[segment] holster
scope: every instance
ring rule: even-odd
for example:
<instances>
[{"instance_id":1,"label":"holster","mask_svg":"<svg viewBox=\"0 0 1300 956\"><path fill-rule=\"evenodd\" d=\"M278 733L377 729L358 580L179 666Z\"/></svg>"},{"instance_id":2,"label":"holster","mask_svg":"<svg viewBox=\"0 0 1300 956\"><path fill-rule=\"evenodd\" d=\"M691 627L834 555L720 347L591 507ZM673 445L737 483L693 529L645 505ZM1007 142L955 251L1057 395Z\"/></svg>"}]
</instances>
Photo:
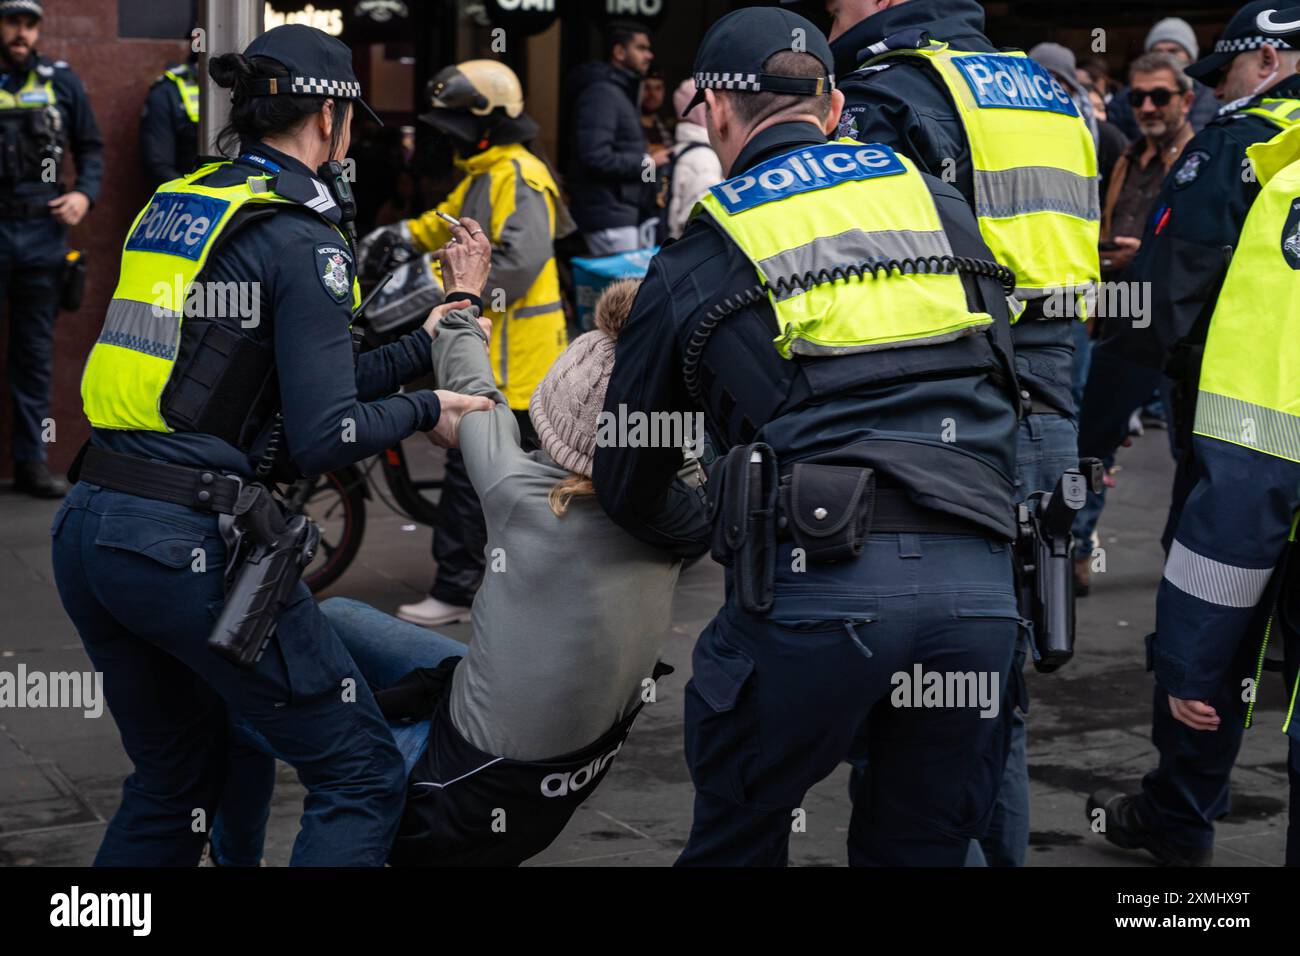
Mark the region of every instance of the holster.
<instances>
[{"instance_id":1,"label":"holster","mask_svg":"<svg viewBox=\"0 0 1300 956\"><path fill-rule=\"evenodd\" d=\"M750 613L766 613L772 607L775 572L776 544L776 515L779 486L776 457L770 446L761 443L734 447L714 463L710 473L707 490L712 526L711 552L716 561L733 569L733 582L741 608Z\"/></svg>"},{"instance_id":2,"label":"holster","mask_svg":"<svg viewBox=\"0 0 1300 956\"><path fill-rule=\"evenodd\" d=\"M789 476L781 481L779 530L803 550L809 563L827 563L856 558L861 554L871 527L875 498L875 476L872 468L797 463Z\"/></svg>"},{"instance_id":3,"label":"holster","mask_svg":"<svg viewBox=\"0 0 1300 956\"><path fill-rule=\"evenodd\" d=\"M73 249L65 256L60 270L59 283L59 308L64 311L75 311L79 309L83 298L86 279L86 259L83 252Z\"/></svg>"}]
</instances>

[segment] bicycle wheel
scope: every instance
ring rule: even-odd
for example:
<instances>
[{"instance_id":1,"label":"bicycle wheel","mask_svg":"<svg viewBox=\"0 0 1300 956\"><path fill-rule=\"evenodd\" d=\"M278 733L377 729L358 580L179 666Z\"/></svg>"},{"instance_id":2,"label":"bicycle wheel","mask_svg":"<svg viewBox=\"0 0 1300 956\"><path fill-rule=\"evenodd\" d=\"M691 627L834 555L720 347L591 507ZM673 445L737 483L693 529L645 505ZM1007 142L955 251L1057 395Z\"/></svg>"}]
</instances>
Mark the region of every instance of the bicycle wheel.
<instances>
[{"instance_id":1,"label":"bicycle wheel","mask_svg":"<svg viewBox=\"0 0 1300 956\"><path fill-rule=\"evenodd\" d=\"M365 530L365 482L359 471L353 465L314 479L298 483L290 500L290 508L306 514L316 522L322 532L316 556L304 572L303 580L314 594L323 590L341 577L358 553Z\"/></svg>"}]
</instances>

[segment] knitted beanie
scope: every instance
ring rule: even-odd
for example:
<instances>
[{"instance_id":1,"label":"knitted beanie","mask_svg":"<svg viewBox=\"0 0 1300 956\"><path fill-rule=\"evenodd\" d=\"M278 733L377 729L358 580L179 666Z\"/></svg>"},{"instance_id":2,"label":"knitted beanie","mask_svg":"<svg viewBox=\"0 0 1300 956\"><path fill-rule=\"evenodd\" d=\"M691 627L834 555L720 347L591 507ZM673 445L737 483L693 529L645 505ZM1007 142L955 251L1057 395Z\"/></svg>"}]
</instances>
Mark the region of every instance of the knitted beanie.
<instances>
[{"instance_id":1,"label":"knitted beanie","mask_svg":"<svg viewBox=\"0 0 1300 956\"><path fill-rule=\"evenodd\" d=\"M561 467L587 477L592 475L599 419L614 363L617 335L626 319L640 284L639 280L622 280L612 284L602 294L595 307L596 329L576 338L553 364L529 401L529 413L543 450Z\"/></svg>"},{"instance_id":2,"label":"knitted beanie","mask_svg":"<svg viewBox=\"0 0 1300 956\"><path fill-rule=\"evenodd\" d=\"M1169 17L1158 22L1151 28L1145 40L1144 49L1148 53L1157 42L1172 41L1185 49L1193 61L1198 58L1199 48L1194 30L1187 21L1177 17Z\"/></svg>"}]
</instances>

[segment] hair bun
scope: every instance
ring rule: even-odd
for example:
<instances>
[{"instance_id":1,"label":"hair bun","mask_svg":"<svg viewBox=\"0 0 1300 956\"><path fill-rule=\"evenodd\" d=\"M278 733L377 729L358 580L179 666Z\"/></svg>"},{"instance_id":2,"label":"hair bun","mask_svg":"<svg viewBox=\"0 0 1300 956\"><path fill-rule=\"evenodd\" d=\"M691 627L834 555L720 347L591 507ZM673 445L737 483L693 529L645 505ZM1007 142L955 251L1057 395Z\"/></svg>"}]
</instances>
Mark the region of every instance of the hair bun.
<instances>
[{"instance_id":1,"label":"hair bun","mask_svg":"<svg viewBox=\"0 0 1300 956\"><path fill-rule=\"evenodd\" d=\"M238 81L253 74L252 66L242 54L236 53L226 53L209 59L208 66L209 75L218 86L227 89L233 89Z\"/></svg>"},{"instance_id":2,"label":"hair bun","mask_svg":"<svg viewBox=\"0 0 1300 956\"><path fill-rule=\"evenodd\" d=\"M643 280L629 278L615 281L603 290L594 307L594 326L613 339L617 339L630 314Z\"/></svg>"}]
</instances>

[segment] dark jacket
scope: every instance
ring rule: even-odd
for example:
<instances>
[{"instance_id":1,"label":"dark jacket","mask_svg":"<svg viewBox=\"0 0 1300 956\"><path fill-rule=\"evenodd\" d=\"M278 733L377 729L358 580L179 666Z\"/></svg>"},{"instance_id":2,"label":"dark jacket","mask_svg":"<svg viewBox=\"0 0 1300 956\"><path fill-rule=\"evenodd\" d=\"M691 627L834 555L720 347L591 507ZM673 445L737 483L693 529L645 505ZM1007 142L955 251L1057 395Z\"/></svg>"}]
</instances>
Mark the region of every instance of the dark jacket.
<instances>
[{"instance_id":1,"label":"dark jacket","mask_svg":"<svg viewBox=\"0 0 1300 956\"><path fill-rule=\"evenodd\" d=\"M1099 346L1147 368L1162 370L1178 342L1202 346L1221 286L1247 214L1261 188L1245 166L1247 146L1274 138L1280 127L1266 119L1240 112L1266 98L1300 98L1300 76L1292 75L1245 103L1224 111L1188 143L1166 179L1143 234L1142 245L1126 278L1145 283L1150 292L1150 323L1106 322L1107 332Z\"/></svg>"},{"instance_id":2,"label":"dark jacket","mask_svg":"<svg viewBox=\"0 0 1300 956\"><path fill-rule=\"evenodd\" d=\"M1013 404L1005 300L997 282L967 282L971 303L996 318L991 330L939 345L893 349L832 358L783 360L773 344L778 324L767 296L718 323L703 354L704 401L710 421L726 431L725 445L750 422L757 432L753 439L771 444L782 466L807 459L874 467L884 480L903 487L917 504L969 519L995 535L1011 536L1016 409ZM756 270L737 245L705 214L692 219L680 240L666 246L653 260L619 340L604 410L612 414L695 411L682 375L684 348L703 317L718 304L757 284ZM678 493L673 482L682 457L675 449L601 445L596 449L593 479L601 503L616 522L641 539L679 554L690 553L691 540L662 533L665 497ZM950 185L925 177L955 255L990 259L968 206ZM815 125L787 122L765 129L744 148L731 171L736 176L769 158L827 140ZM940 431L951 418L959 441L943 443Z\"/></svg>"},{"instance_id":3,"label":"dark jacket","mask_svg":"<svg viewBox=\"0 0 1300 956\"><path fill-rule=\"evenodd\" d=\"M642 218L647 186L643 179L647 152L639 105L640 76L603 61L584 64L572 73L568 86L572 102L570 163L566 178L572 217L583 232L638 225Z\"/></svg>"},{"instance_id":4,"label":"dark jacket","mask_svg":"<svg viewBox=\"0 0 1300 956\"><path fill-rule=\"evenodd\" d=\"M863 141L885 143L912 159L923 171L950 181L968 202L974 203L974 180L971 153L962 121L938 72L919 58L893 58L881 69L856 71L871 55L867 47L906 30L923 30L958 51L997 52L984 33L984 9L974 0L913 0L863 19L831 44L838 84L847 99L838 134ZM1013 329L1017 368L1025 388L1036 398L1065 413L1073 414L1073 338L1069 320L1044 322L1037 319L1042 302L1033 303Z\"/></svg>"},{"instance_id":5,"label":"dark jacket","mask_svg":"<svg viewBox=\"0 0 1300 956\"><path fill-rule=\"evenodd\" d=\"M161 75L148 92L140 122L139 139L142 166L151 186L155 188L162 183L181 177L195 169L198 152L198 124L191 121L185 109L181 94L175 82Z\"/></svg>"},{"instance_id":6,"label":"dark jacket","mask_svg":"<svg viewBox=\"0 0 1300 956\"><path fill-rule=\"evenodd\" d=\"M362 354L355 366L350 329L351 297L340 303L321 280L317 246L342 246L339 233L315 213L300 207L287 207L250 223L228 239L223 235L200 276L200 281L250 284L260 299L258 323L240 333L273 348L279 407L283 412L287 447L294 467L306 476L325 473L379 452L418 431L427 431L437 423L440 407L436 394L425 389L394 395L400 386L431 371L431 337L421 328L388 346ZM93 429L91 443L121 452L180 464L211 467L248 476L264 447L268 431L265 427L247 454L215 436L202 433ZM271 162L264 166L242 158L212 173L204 182L213 186L228 186L254 175L282 169L305 176L313 174L303 163L261 143L249 145L247 152ZM241 316L211 319L243 325ZM355 266L349 261L346 268L349 288Z\"/></svg>"},{"instance_id":7,"label":"dark jacket","mask_svg":"<svg viewBox=\"0 0 1300 956\"><path fill-rule=\"evenodd\" d=\"M86 195L93 203L97 198L103 174L103 141L82 83L64 60L54 60L32 51L23 67L12 69L0 61L0 87L15 95L26 81L30 70L37 70L39 82L50 78L67 137L67 145L73 156L76 172L76 182L68 187ZM34 181L18 183L12 194L27 200L52 198L60 192L58 184Z\"/></svg>"}]
</instances>

